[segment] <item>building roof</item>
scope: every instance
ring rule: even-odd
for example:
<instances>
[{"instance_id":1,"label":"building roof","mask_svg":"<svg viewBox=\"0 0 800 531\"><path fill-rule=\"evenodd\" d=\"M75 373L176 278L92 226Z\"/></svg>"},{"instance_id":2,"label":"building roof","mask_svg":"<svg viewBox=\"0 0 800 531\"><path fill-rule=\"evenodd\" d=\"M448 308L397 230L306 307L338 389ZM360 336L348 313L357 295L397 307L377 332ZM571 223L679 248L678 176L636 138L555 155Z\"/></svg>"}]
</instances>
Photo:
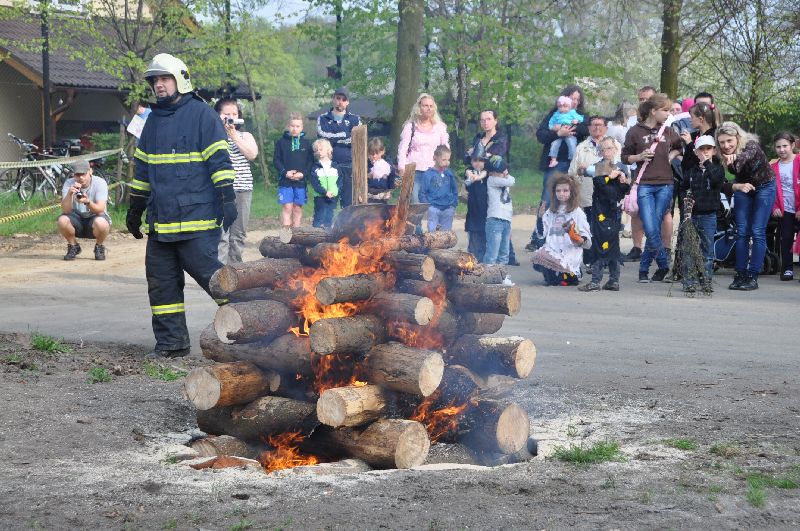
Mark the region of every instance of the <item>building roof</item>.
<instances>
[{"instance_id":1,"label":"building roof","mask_svg":"<svg viewBox=\"0 0 800 531\"><path fill-rule=\"evenodd\" d=\"M41 37L41 24L37 18L17 18L8 20L0 20L0 35L3 39L0 43L0 50L6 51L11 55L6 61L14 68L20 70L27 70L21 73L41 86L42 70L42 55L40 50L28 49L17 44L23 42L29 43L33 40ZM108 73L90 70L82 60L70 58L66 49L51 49L50 56L50 79L52 87L68 87L110 90L117 91L121 81ZM51 19L51 26L57 30L58 20Z\"/></svg>"}]
</instances>

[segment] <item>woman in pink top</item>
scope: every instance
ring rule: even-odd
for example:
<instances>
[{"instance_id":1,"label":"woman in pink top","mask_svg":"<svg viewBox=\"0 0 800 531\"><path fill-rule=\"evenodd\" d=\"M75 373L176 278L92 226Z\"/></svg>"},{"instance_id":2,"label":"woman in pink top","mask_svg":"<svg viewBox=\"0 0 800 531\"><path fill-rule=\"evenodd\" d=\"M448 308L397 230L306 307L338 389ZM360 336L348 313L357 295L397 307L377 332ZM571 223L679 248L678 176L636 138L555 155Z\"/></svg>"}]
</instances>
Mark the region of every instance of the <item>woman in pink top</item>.
<instances>
[{"instance_id":1,"label":"woman in pink top","mask_svg":"<svg viewBox=\"0 0 800 531\"><path fill-rule=\"evenodd\" d=\"M440 118L434 98L426 93L422 93L417 99L411 110L409 118L402 129L398 149L398 166L401 173L407 163L416 163L415 181L412 194L412 203L419 203L419 189L418 184L423 173L434 165L433 154L435 149L440 145L449 146L449 137L446 124Z\"/></svg>"}]
</instances>

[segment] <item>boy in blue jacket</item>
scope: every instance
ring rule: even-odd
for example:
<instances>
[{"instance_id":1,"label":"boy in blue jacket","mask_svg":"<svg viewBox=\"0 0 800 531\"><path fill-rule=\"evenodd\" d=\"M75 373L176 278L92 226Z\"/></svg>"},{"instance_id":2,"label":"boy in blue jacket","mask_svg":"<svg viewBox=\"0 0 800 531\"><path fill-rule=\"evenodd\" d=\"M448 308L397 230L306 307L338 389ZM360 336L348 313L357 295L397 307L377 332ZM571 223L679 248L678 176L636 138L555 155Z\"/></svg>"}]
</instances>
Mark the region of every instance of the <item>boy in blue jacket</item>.
<instances>
[{"instance_id":1,"label":"boy in blue jacket","mask_svg":"<svg viewBox=\"0 0 800 531\"><path fill-rule=\"evenodd\" d=\"M458 203L458 189L454 174L449 168L450 163L451 151L446 145L439 145L434 152L434 165L421 175L420 190L419 194L420 202L429 204L428 215L428 231L432 232L438 229L445 230L451 230L456 207Z\"/></svg>"}]
</instances>

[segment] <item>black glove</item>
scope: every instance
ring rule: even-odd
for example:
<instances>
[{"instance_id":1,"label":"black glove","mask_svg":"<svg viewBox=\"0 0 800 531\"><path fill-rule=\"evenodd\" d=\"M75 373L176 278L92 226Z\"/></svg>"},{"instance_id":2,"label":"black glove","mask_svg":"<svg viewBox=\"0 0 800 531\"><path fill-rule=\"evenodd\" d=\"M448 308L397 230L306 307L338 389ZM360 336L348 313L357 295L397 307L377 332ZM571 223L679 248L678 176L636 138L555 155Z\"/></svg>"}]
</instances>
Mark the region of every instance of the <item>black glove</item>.
<instances>
[{"instance_id":1,"label":"black glove","mask_svg":"<svg viewBox=\"0 0 800 531\"><path fill-rule=\"evenodd\" d=\"M141 231L141 218L146 208L147 202L146 198L136 195L130 195L130 205L126 217L126 226L130 233L137 239L142 239L143 235Z\"/></svg>"},{"instance_id":2,"label":"black glove","mask_svg":"<svg viewBox=\"0 0 800 531\"><path fill-rule=\"evenodd\" d=\"M238 213L235 202L229 201L223 202L223 221L222 226L223 230L227 232L237 218L238 217Z\"/></svg>"}]
</instances>

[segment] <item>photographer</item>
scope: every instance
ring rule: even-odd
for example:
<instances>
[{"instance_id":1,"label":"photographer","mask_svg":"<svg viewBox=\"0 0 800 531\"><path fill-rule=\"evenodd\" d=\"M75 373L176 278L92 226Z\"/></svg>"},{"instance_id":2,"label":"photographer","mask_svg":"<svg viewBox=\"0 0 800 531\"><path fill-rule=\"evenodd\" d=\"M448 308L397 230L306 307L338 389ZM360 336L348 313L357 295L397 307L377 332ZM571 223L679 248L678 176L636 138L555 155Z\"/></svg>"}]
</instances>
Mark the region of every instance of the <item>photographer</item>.
<instances>
[{"instance_id":1,"label":"photographer","mask_svg":"<svg viewBox=\"0 0 800 531\"><path fill-rule=\"evenodd\" d=\"M215 105L215 109L222 120L226 131L230 157L236 174L233 186L236 198L235 200L238 216L228 231L223 231L218 248L219 260L224 264L242 261L242 253L244 248L251 207L253 184L250 162L255 159L258 154L258 146L252 134L238 130L243 123L241 112L237 100L230 98L222 98Z\"/></svg>"},{"instance_id":2,"label":"photographer","mask_svg":"<svg viewBox=\"0 0 800 531\"><path fill-rule=\"evenodd\" d=\"M111 220L106 210L108 195L108 187L106 182L103 178L93 176L89 162L85 160L79 160L71 164L74 176L68 179L63 186L61 206L62 212L57 221L57 225L60 233L68 242L68 248L63 260L75 260L82 250L76 238L94 238L96 242L94 250L95 260L106 260L105 247L103 243L110 231Z\"/></svg>"}]
</instances>

